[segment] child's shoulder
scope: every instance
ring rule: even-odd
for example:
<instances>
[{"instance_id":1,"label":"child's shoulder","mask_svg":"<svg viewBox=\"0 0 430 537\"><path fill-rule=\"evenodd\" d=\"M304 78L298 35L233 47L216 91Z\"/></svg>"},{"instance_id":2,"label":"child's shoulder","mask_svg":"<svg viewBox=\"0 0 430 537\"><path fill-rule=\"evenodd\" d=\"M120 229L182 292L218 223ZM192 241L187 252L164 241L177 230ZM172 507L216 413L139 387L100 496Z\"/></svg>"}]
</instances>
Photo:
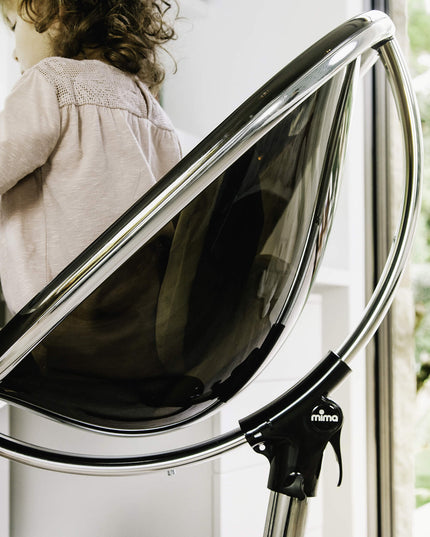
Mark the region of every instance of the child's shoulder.
<instances>
[{"instance_id":1,"label":"child's shoulder","mask_svg":"<svg viewBox=\"0 0 430 537\"><path fill-rule=\"evenodd\" d=\"M90 80L100 76L108 77L127 77L128 75L108 64L98 60L80 60L62 57L54 56L45 58L35 65L32 69L36 70L55 81L67 79L72 80L86 78Z\"/></svg>"},{"instance_id":2,"label":"child's shoulder","mask_svg":"<svg viewBox=\"0 0 430 537\"><path fill-rule=\"evenodd\" d=\"M67 86L95 86L100 87L112 85L116 86L121 79L122 85L128 84L129 76L106 63L96 60L81 60L59 57L49 57L42 60L32 68L40 73L50 82L56 87Z\"/></svg>"},{"instance_id":3,"label":"child's shoulder","mask_svg":"<svg viewBox=\"0 0 430 537\"><path fill-rule=\"evenodd\" d=\"M98 60L78 60L60 57L50 57L42 60L32 68L42 75L55 89L60 107L70 105L81 105L90 104L112 108L125 108L139 115L148 115L148 94L142 100L142 89L133 76L127 74L113 66Z\"/></svg>"}]
</instances>

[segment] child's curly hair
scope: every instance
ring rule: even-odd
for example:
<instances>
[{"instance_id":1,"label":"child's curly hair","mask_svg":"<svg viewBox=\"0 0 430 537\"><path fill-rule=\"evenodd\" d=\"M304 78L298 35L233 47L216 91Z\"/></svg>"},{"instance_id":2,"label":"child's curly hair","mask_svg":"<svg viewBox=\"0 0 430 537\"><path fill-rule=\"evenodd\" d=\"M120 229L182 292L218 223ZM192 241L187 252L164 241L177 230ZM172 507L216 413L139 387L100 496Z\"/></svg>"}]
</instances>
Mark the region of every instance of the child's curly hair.
<instances>
[{"instance_id":1,"label":"child's curly hair","mask_svg":"<svg viewBox=\"0 0 430 537\"><path fill-rule=\"evenodd\" d=\"M137 74L153 91L161 84L165 75L164 69L158 58L158 49L175 37L174 27L165 20L166 13L172 6L172 2L165 0L18 0L18 12L21 17L32 22L36 30L41 33L47 30L55 23L55 30L52 37L54 52L60 56L72 58L98 57L127 72Z\"/></svg>"}]
</instances>

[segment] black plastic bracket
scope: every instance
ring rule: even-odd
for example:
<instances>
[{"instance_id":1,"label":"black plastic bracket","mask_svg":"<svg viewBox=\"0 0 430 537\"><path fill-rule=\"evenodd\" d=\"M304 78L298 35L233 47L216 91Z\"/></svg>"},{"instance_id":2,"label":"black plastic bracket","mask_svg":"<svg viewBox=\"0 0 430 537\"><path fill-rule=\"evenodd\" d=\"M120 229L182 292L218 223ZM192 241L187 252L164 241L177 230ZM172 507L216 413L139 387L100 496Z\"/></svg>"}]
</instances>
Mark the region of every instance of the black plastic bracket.
<instances>
[{"instance_id":1,"label":"black plastic bracket","mask_svg":"<svg viewBox=\"0 0 430 537\"><path fill-rule=\"evenodd\" d=\"M301 381L273 402L254 414L240 421L240 425L249 443L257 453L265 455L270 463L268 489L302 500L315 494L325 448L330 442L335 452L339 466L339 486L342 479L342 463L340 445L340 438L343 421L343 414L339 406L326 396L350 371L349 367L332 352Z\"/></svg>"}]
</instances>

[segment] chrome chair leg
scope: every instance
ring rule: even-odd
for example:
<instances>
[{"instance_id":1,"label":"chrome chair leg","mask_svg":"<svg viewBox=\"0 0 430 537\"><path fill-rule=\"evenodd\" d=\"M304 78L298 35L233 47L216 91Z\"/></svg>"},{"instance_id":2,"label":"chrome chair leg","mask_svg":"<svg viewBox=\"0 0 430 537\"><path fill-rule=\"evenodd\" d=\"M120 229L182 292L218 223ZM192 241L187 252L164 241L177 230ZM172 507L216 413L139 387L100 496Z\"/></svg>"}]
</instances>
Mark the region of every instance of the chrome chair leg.
<instances>
[{"instance_id":1,"label":"chrome chair leg","mask_svg":"<svg viewBox=\"0 0 430 537\"><path fill-rule=\"evenodd\" d=\"M308 504L307 499L301 500L282 494L275 492L271 492L269 502L264 532L264 537L303 537L306 525L307 509Z\"/></svg>"}]
</instances>

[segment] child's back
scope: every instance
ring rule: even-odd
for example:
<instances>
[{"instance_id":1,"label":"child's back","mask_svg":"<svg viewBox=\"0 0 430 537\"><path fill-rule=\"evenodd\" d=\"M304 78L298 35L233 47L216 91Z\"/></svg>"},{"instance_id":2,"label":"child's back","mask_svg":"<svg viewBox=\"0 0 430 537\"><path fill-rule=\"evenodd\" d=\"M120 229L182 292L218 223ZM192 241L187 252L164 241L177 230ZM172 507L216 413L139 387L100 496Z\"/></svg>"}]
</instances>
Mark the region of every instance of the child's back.
<instances>
[{"instance_id":1,"label":"child's back","mask_svg":"<svg viewBox=\"0 0 430 537\"><path fill-rule=\"evenodd\" d=\"M111 224L180 159L180 149L176 135L168 119L146 85L134 74L128 73L103 61L92 59L77 60L59 57L47 57L26 70L9 97L0 116L0 183L1 205L0 238L0 274L4 294L11 311L17 311Z\"/></svg>"},{"instance_id":2,"label":"child's back","mask_svg":"<svg viewBox=\"0 0 430 537\"><path fill-rule=\"evenodd\" d=\"M7 302L15 312L87 246L176 163L181 156L176 135L169 121L147 88L135 77L97 60L79 61L61 58L46 58L26 72L9 97L3 114L0 118L0 133L8 132L7 142L0 145L0 185L2 215L0 230L3 246L0 250L2 284ZM44 100L43 114L33 104Z\"/></svg>"}]
</instances>

